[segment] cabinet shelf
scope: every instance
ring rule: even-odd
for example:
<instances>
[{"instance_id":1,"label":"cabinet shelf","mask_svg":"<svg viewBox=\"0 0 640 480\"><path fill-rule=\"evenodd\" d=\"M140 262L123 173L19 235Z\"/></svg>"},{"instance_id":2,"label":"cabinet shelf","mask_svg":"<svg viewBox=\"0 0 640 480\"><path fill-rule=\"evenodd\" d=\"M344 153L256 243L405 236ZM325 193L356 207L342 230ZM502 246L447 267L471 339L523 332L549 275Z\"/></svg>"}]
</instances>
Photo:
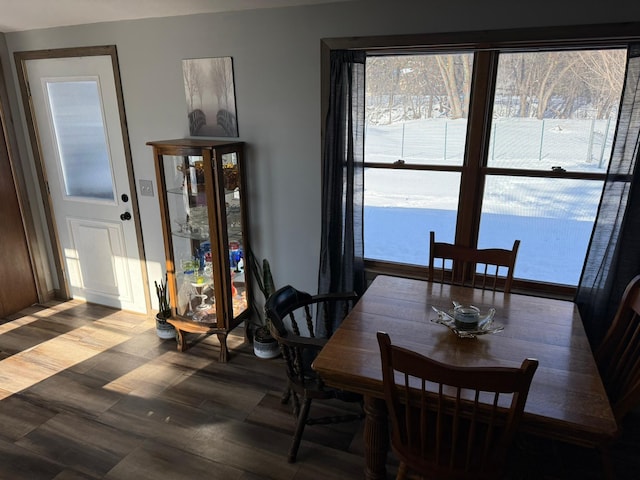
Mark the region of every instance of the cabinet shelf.
<instances>
[{"instance_id":1,"label":"cabinet shelf","mask_svg":"<svg viewBox=\"0 0 640 480\"><path fill-rule=\"evenodd\" d=\"M176 237L194 240L195 241L207 241L210 237L194 233L189 233L172 231L171 234Z\"/></svg>"},{"instance_id":2,"label":"cabinet shelf","mask_svg":"<svg viewBox=\"0 0 640 480\"><path fill-rule=\"evenodd\" d=\"M154 152L164 239L169 292L172 315L167 321L176 327L177 350L184 351L195 342L189 341L188 334L200 334L200 338L216 334L220 343L220 362L228 361L227 334L249 317L252 294L248 273L242 269L244 253L248 251L247 208L245 203L244 142L185 139L173 140L148 142ZM225 179L222 186L216 182L217 178ZM214 201L208 202L212 191Z\"/></svg>"}]
</instances>

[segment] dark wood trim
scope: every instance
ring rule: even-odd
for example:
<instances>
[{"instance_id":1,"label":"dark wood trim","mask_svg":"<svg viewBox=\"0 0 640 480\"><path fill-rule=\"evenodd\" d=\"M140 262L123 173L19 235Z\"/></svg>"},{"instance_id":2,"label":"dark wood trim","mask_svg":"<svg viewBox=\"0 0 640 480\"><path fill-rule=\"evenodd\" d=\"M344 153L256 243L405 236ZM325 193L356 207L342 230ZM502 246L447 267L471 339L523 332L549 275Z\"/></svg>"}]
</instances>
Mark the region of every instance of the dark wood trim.
<instances>
[{"instance_id":1,"label":"dark wood trim","mask_svg":"<svg viewBox=\"0 0 640 480\"><path fill-rule=\"evenodd\" d=\"M475 54L471 87L467 135L464 156L464 167L461 177L458 216L456 223L455 244L472 248L477 245L482 203L476 200L483 197L484 179L481 168L488 153L491 124L487 125L486 119L490 116L493 105L493 93L495 86L495 79L498 63L498 55L494 52L483 51Z\"/></svg>"},{"instance_id":2,"label":"dark wood trim","mask_svg":"<svg viewBox=\"0 0 640 480\"><path fill-rule=\"evenodd\" d=\"M152 146L156 179L156 184L158 191L160 218L162 219L169 218L169 208L167 196L159 193L167 191L167 185L164 173L162 158L162 154L159 150L159 147L152 144L147 144ZM178 293L176 285L176 266L170 258L166 257L164 269L168 278L167 285L170 299L176 299ZM162 221L161 225L163 236L164 252L173 252L173 244L170 229L166 222ZM177 316L178 312L172 304L172 316Z\"/></svg>"},{"instance_id":3,"label":"dark wood trim","mask_svg":"<svg viewBox=\"0 0 640 480\"><path fill-rule=\"evenodd\" d=\"M201 153L205 173L205 177L211 175L211 182L205 180L205 194L210 231L209 235L211 246L211 253L215 260L214 264L220 268L213 268L213 279L215 287L215 299L217 308L216 326L223 330L233 318L231 286L226 277L230 271L228 251L229 247L226 222L219 222L216 218L218 212L225 212L224 182L220 175L219 166L221 160L221 155L210 148L202 148ZM172 217L167 216L167 222Z\"/></svg>"},{"instance_id":4,"label":"dark wood trim","mask_svg":"<svg viewBox=\"0 0 640 480\"><path fill-rule=\"evenodd\" d=\"M401 35L325 38L320 41L330 50L343 49L368 50L372 53L406 52L428 49L444 51L463 50L513 49L538 47L543 48L561 48L566 49L579 46L612 46L623 45L631 41L637 41L640 37L640 22L626 22L623 23L563 26L539 27L516 29L484 30Z\"/></svg>"},{"instance_id":5,"label":"dark wood trim","mask_svg":"<svg viewBox=\"0 0 640 480\"><path fill-rule=\"evenodd\" d=\"M58 287L55 292L58 299L70 299L70 291L66 279L66 271L55 224L52 205L47 185L46 172L44 168L43 158L40 149L36 124L33 114L33 108L26 66L26 59L35 58L32 52L15 52L14 57L18 79L29 136L29 140L39 184L48 232L51 243Z\"/></svg>"},{"instance_id":6,"label":"dark wood trim","mask_svg":"<svg viewBox=\"0 0 640 480\"><path fill-rule=\"evenodd\" d=\"M49 300L51 296L47 286L47 272L44 259L42 258L39 239L36 233L24 172L18 150L14 123L9 108L9 99L3 69L0 67L0 122L2 129L3 140L6 155L13 175L13 180L17 196L17 200L21 215L23 228L25 233L37 297L39 302L44 302Z\"/></svg>"},{"instance_id":7,"label":"dark wood trim","mask_svg":"<svg viewBox=\"0 0 640 480\"><path fill-rule=\"evenodd\" d=\"M537 177L548 178L571 179L605 181L606 174L576 171L555 171L508 168L481 167L480 171L485 176L493 175L502 176ZM428 171L462 172L464 168L460 165L451 165L419 164L405 163L401 164L372 162L364 162L364 167L371 168L395 170ZM625 182L629 182L631 176L619 174L609 178L609 179Z\"/></svg>"},{"instance_id":8,"label":"dark wood trim","mask_svg":"<svg viewBox=\"0 0 640 480\"><path fill-rule=\"evenodd\" d=\"M320 55L321 79L321 120L321 138L325 139L326 120L328 112L330 91L329 87L330 65L330 56L331 50L325 42L321 42ZM322 145L322 150L324 150L324 142Z\"/></svg>"},{"instance_id":9,"label":"dark wood trim","mask_svg":"<svg viewBox=\"0 0 640 480\"><path fill-rule=\"evenodd\" d=\"M606 177L606 174L595 173L591 172L567 171L563 172L559 171L533 170L523 169L498 168L482 167L483 175L488 176L490 175L501 176L538 177L549 178L586 180L593 180L604 181ZM615 178L621 181L630 181L630 175L618 175Z\"/></svg>"},{"instance_id":10,"label":"dark wood trim","mask_svg":"<svg viewBox=\"0 0 640 480\"><path fill-rule=\"evenodd\" d=\"M77 47L68 48L50 49L14 52L14 56L17 60L19 58L21 62L29 60L53 58L66 58L88 56L112 56L116 54L116 49L115 45L105 45L101 46Z\"/></svg>"}]
</instances>

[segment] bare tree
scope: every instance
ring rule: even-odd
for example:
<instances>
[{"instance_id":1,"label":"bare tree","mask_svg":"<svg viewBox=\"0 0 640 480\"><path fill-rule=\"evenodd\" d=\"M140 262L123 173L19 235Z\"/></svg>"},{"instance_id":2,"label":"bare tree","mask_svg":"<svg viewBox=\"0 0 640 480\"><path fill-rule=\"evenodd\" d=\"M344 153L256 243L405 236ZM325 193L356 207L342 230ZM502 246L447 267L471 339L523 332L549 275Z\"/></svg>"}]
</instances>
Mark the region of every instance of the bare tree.
<instances>
[{"instance_id":1,"label":"bare tree","mask_svg":"<svg viewBox=\"0 0 640 480\"><path fill-rule=\"evenodd\" d=\"M537 90L535 94L538 100L536 111L536 118L540 119L544 118L544 115L548 108L549 100L554 93L557 87L565 81L568 73L577 60L574 55L566 55L561 58L557 53L545 54L541 59L537 59L540 70L540 78L537 84Z\"/></svg>"},{"instance_id":2,"label":"bare tree","mask_svg":"<svg viewBox=\"0 0 640 480\"><path fill-rule=\"evenodd\" d=\"M622 48L610 50L507 53L501 53L495 94L494 115L527 118L573 118L586 115L597 118L607 118L617 110L625 64L625 52ZM423 54L417 55L372 56L367 59L367 118L383 119L387 122L432 117L435 110L450 119L467 118L473 59L473 54Z\"/></svg>"},{"instance_id":3,"label":"bare tree","mask_svg":"<svg viewBox=\"0 0 640 480\"><path fill-rule=\"evenodd\" d=\"M214 61L209 63L211 67L209 72L210 84L213 86L214 92L213 92L216 97L218 106L218 110L229 110L229 86L232 85L231 70L231 65L225 65L225 61L230 63L230 58L219 58Z\"/></svg>"},{"instance_id":4,"label":"bare tree","mask_svg":"<svg viewBox=\"0 0 640 480\"><path fill-rule=\"evenodd\" d=\"M435 58L447 93L447 97L449 101L450 109L449 117L453 119L458 118L465 118L468 114L468 105L467 92L469 91L471 78L471 61L469 56L463 55L437 55Z\"/></svg>"},{"instance_id":5,"label":"bare tree","mask_svg":"<svg viewBox=\"0 0 640 480\"><path fill-rule=\"evenodd\" d=\"M195 109L195 100L197 97L200 101L200 109L202 106L202 88L203 76L198 60L183 60L183 75L189 110L192 111Z\"/></svg>"},{"instance_id":6,"label":"bare tree","mask_svg":"<svg viewBox=\"0 0 640 480\"><path fill-rule=\"evenodd\" d=\"M401 70L405 65L405 57L392 56L390 57L371 57L367 62L367 84L368 96L370 100L370 114L377 118L383 112L386 118L386 123L392 123L395 108L396 94L400 88L399 81L401 74Z\"/></svg>"},{"instance_id":7,"label":"bare tree","mask_svg":"<svg viewBox=\"0 0 640 480\"><path fill-rule=\"evenodd\" d=\"M582 65L590 74L580 76L592 93L592 102L596 109L596 118L603 119L608 118L617 111L620 94L622 90L626 58L625 50L618 49L602 50L577 52L577 56Z\"/></svg>"},{"instance_id":8,"label":"bare tree","mask_svg":"<svg viewBox=\"0 0 640 480\"><path fill-rule=\"evenodd\" d=\"M507 116L518 116L522 118L543 118L548 108L550 98L554 95L557 86L561 85L575 60L569 59L563 54L544 52L528 52L522 53L503 54L500 58L500 68L497 81L496 91L508 97L519 99L515 107L510 101Z\"/></svg>"}]
</instances>

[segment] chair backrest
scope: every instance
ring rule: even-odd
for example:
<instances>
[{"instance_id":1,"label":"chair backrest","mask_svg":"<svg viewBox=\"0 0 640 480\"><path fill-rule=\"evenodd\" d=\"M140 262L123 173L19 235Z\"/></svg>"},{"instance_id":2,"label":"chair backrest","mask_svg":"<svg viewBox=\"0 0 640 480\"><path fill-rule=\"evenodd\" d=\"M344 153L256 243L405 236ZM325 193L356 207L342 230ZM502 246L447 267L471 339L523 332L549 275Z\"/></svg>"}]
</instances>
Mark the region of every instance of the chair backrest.
<instances>
[{"instance_id":1,"label":"chair backrest","mask_svg":"<svg viewBox=\"0 0 640 480\"><path fill-rule=\"evenodd\" d=\"M287 366L287 373L290 381L301 388L310 388L318 386L319 378L311 368L312 361L326 342L326 338L331 334L331 326L336 313L344 317L356 302L358 296L354 293L343 293L312 295L298 290L288 284L275 292L267 299L265 306L265 313L270 325L271 333L278 342ZM318 338L317 325L320 320L324 326L324 338Z\"/></svg>"},{"instance_id":2,"label":"chair backrest","mask_svg":"<svg viewBox=\"0 0 640 480\"><path fill-rule=\"evenodd\" d=\"M626 288L615 316L602 342L596 350L595 358L616 419L619 423L626 414L640 404L640 274L630 281Z\"/></svg>"},{"instance_id":3,"label":"chair backrest","mask_svg":"<svg viewBox=\"0 0 640 480\"><path fill-rule=\"evenodd\" d=\"M387 333L378 332L377 336L381 354L384 393L392 427L392 447L402 462L417 473L440 479L451 478L500 478L505 468L508 450L521 419L532 379L538 365L538 360L525 359L520 368L494 367L458 367L444 364L404 348L393 345Z\"/></svg>"},{"instance_id":4,"label":"chair backrest","mask_svg":"<svg viewBox=\"0 0 640 480\"><path fill-rule=\"evenodd\" d=\"M484 249L478 249L447 243L435 241L435 233L430 231L430 249L428 273L429 282L435 281L491 290L501 289L506 292L510 292L512 286L513 276L520 240L515 240L512 250L498 248Z\"/></svg>"}]
</instances>

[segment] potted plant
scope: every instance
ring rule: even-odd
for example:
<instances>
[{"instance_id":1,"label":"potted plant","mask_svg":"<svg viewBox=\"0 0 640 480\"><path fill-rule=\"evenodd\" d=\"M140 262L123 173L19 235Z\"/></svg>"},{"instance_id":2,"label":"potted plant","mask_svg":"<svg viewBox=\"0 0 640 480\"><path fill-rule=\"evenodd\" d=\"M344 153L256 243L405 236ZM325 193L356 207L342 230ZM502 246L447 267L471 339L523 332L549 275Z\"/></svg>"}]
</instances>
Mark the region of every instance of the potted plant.
<instances>
[{"instance_id":1,"label":"potted plant","mask_svg":"<svg viewBox=\"0 0 640 480\"><path fill-rule=\"evenodd\" d=\"M165 277L160 282L154 281L157 296L158 300L159 310L156 316L156 332L159 338L164 339L168 339L175 338L175 327L166 321L171 315L171 308L169 302L167 288L167 276L165 272Z\"/></svg>"},{"instance_id":2,"label":"potted plant","mask_svg":"<svg viewBox=\"0 0 640 480\"><path fill-rule=\"evenodd\" d=\"M255 323L252 335L253 339L254 353L260 358L276 358L280 353L279 345L274 337L270 334L269 321L265 313L261 316L254 305L254 313L259 322L256 326ZM275 292L275 288L268 260L263 258L262 266L253 254L249 251L250 262L257 284L263 295L266 302L270 295Z\"/></svg>"}]
</instances>

